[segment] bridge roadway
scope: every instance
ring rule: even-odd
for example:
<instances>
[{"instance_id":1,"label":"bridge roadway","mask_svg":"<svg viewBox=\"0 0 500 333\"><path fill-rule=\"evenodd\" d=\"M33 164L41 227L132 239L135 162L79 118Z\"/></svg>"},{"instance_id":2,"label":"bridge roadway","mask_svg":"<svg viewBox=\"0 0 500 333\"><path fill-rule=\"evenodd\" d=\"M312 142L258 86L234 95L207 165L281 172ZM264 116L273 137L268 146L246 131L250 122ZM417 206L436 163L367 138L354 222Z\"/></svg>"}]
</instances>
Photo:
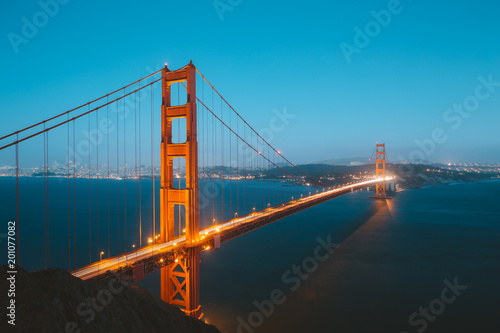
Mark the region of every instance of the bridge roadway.
<instances>
[{"instance_id":1,"label":"bridge roadway","mask_svg":"<svg viewBox=\"0 0 500 333\"><path fill-rule=\"evenodd\" d=\"M322 192L292 201L244 216L240 217L200 230L200 239L192 245L194 246L203 245L209 243L213 244L213 240L216 235L221 235L221 243L237 237L262 226L278 220L315 205L350 192L356 190L381 182L381 179L374 179ZM130 267L135 263L146 260L151 257L174 252L187 246L185 236L181 236L175 240L163 243L149 245L135 250L99 261L70 271L71 274L84 280L96 277L98 277L108 271L114 271L121 268ZM386 177L386 182L394 179L391 177ZM205 246L204 250L210 247Z\"/></svg>"}]
</instances>

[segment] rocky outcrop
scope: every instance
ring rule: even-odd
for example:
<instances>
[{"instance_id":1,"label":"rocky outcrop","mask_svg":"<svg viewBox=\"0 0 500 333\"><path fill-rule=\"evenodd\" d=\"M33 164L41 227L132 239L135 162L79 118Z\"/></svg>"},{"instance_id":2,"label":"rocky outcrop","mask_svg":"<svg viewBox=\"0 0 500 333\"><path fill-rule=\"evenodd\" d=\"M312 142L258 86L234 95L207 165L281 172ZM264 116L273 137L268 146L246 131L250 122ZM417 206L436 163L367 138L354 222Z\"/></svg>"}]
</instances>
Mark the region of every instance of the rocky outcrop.
<instances>
[{"instance_id":1,"label":"rocky outcrop","mask_svg":"<svg viewBox=\"0 0 500 333\"><path fill-rule=\"evenodd\" d=\"M84 281L60 269L51 269L29 273L18 267L18 273L16 277L16 326L7 325L5 320L2 321L0 332L69 332L73 333L96 332L164 332L179 333L183 332L204 333L221 333L218 329L199 320L187 316L179 309L162 301L159 297L136 285L126 286L114 279L103 282ZM8 290L7 278L3 276L2 281L2 293ZM5 309L8 301L5 297L1 308ZM7 266L0 267L4 276L7 270Z\"/></svg>"}]
</instances>

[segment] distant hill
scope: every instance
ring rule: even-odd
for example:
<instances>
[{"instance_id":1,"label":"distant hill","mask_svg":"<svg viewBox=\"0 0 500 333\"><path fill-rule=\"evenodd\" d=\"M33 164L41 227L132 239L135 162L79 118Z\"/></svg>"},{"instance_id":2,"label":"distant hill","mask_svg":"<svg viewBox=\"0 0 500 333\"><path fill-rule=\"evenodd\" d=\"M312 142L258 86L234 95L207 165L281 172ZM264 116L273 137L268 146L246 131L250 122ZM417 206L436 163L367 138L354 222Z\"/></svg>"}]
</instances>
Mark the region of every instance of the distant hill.
<instances>
[{"instance_id":1,"label":"distant hill","mask_svg":"<svg viewBox=\"0 0 500 333\"><path fill-rule=\"evenodd\" d=\"M467 182L482 181L500 178L500 173L496 172L480 172L482 173L450 170L435 166L420 164L388 164L386 166L386 171L388 175L396 175L398 184L402 188L419 188L425 186L463 182ZM374 176L375 172L375 164L356 165L352 166L344 165L312 164L297 165L297 167L307 174L317 179L323 177L323 183L330 186L335 185L339 185L354 181L358 182L363 176ZM291 166L287 166L282 168L293 175L297 175L300 173ZM325 178L335 178L335 180L325 180ZM356 175L357 179L352 178Z\"/></svg>"},{"instance_id":2,"label":"distant hill","mask_svg":"<svg viewBox=\"0 0 500 333\"><path fill-rule=\"evenodd\" d=\"M337 165L360 165L367 164L370 162L368 157L356 157L352 158L348 158L332 159L327 159L320 161L318 161L311 164L316 164Z\"/></svg>"},{"instance_id":3,"label":"distant hill","mask_svg":"<svg viewBox=\"0 0 500 333\"><path fill-rule=\"evenodd\" d=\"M357 174L367 172L374 173L375 169L374 164L357 165L353 166L349 165L340 165L318 164L305 164L296 166L306 173L316 178L320 177L333 176L338 176L353 173ZM297 174L296 170L290 166L287 166L282 168L293 174Z\"/></svg>"}]
</instances>

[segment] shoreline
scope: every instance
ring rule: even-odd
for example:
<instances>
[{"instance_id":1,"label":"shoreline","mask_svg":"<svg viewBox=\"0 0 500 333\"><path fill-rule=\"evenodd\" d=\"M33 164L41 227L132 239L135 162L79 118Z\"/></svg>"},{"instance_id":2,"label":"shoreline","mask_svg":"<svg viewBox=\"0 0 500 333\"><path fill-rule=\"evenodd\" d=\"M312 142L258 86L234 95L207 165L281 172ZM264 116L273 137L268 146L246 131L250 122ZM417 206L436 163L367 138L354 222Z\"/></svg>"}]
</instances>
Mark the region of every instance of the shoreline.
<instances>
[{"instance_id":1,"label":"shoreline","mask_svg":"<svg viewBox=\"0 0 500 333\"><path fill-rule=\"evenodd\" d=\"M496 179L483 180L463 181L462 182L446 183L434 184L423 186L419 188L402 188L402 190L416 190L434 187L437 186L449 186L460 185L476 183L478 184L485 183L496 182L500 182L500 178L496 178Z\"/></svg>"}]
</instances>

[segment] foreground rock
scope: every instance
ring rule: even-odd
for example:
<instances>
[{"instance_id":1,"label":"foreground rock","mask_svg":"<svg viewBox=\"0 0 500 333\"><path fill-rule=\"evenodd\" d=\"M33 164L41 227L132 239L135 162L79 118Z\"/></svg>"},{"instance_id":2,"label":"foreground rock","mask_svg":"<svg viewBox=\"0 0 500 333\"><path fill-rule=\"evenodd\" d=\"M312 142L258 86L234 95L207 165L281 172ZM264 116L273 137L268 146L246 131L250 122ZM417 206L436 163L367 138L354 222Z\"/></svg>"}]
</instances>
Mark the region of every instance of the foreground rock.
<instances>
[{"instance_id":1,"label":"foreground rock","mask_svg":"<svg viewBox=\"0 0 500 333\"><path fill-rule=\"evenodd\" d=\"M16 328L6 324L5 315L0 326L0 332L62 332L66 333L101 332L164 332L179 333L183 332L204 333L221 333L218 329L199 320L187 316L179 309L164 302L158 297L136 285L125 286L114 279L106 282L95 282L83 281L60 269L53 269L28 273L19 267L16 282ZM7 266L1 266L2 275L1 286L2 293L8 290L6 275ZM6 297L2 297L2 308L6 310L7 302Z\"/></svg>"}]
</instances>

